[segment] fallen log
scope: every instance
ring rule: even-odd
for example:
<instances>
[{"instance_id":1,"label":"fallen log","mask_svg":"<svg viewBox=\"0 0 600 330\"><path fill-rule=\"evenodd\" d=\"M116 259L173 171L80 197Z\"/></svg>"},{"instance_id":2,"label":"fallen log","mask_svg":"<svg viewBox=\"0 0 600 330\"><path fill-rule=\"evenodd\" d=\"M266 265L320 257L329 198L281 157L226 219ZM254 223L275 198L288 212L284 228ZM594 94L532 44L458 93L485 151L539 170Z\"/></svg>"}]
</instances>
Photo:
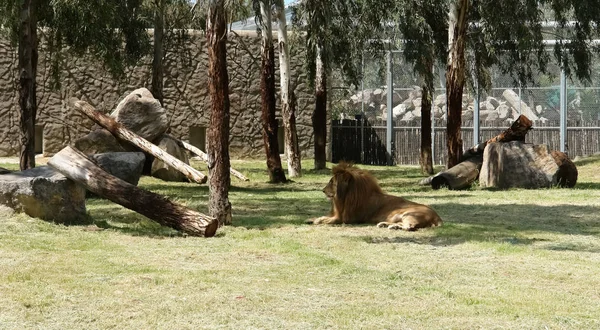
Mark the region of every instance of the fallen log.
<instances>
[{"instance_id":1,"label":"fallen log","mask_svg":"<svg viewBox=\"0 0 600 330\"><path fill-rule=\"evenodd\" d=\"M184 141L183 141L173 138L174 139L178 141L183 148L187 150L200 157L204 162L208 162L208 155L198 148ZM250 180L246 177L240 172L230 167L230 173L234 176L243 181L248 181Z\"/></svg>"},{"instance_id":2,"label":"fallen log","mask_svg":"<svg viewBox=\"0 0 600 330\"><path fill-rule=\"evenodd\" d=\"M499 142L504 142L519 141L524 142L526 133L532 129L532 121L524 115L520 115L512 124L510 127L498 135L465 151L462 156L462 162L451 168L441 172L429 178L422 180L425 183L429 182L434 190L443 187L447 187L452 190L466 189L470 187L471 183L477 179L483 162L483 153L488 143Z\"/></svg>"},{"instance_id":3,"label":"fallen log","mask_svg":"<svg viewBox=\"0 0 600 330\"><path fill-rule=\"evenodd\" d=\"M447 187L451 190L455 190L468 189L474 181L478 178L483 160L483 154L470 158L445 171L439 173L431 178L431 185L434 190L440 189L442 187Z\"/></svg>"},{"instance_id":4,"label":"fallen log","mask_svg":"<svg viewBox=\"0 0 600 330\"><path fill-rule=\"evenodd\" d=\"M157 222L162 225L170 227L190 235L210 237L214 236L218 227L218 221L214 218L203 214L171 201L160 195L137 187L108 173L93 163L80 151L68 146L55 155L48 161L48 165L54 168L68 178L80 184L93 193L141 214Z\"/></svg>"},{"instance_id":5,"label":"fallen log","mask_svg":"<svg viewBox=\"0 0 600 330\"><path fill-rule=\"evenodd\" d=\"M75 108L106 129L117 138L126 141L147 152L183 174L192 182L203 183L207 182L207 176L176 158L172 156L152 143L139 136L116 121L112 118L102 113L95 110L91 105L84 101L78 100L73 102Z\"/></svg>"}]
</instances>

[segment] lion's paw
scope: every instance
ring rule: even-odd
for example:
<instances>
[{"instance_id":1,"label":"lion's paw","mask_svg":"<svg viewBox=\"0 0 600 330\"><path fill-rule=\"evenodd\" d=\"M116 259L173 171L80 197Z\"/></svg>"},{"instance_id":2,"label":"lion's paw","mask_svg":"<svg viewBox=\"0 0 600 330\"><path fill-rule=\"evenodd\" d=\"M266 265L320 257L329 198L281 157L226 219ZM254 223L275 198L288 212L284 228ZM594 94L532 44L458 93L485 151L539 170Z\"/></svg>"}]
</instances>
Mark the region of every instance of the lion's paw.
<instances>
[{"instance_id":1,"label":"lion's paw","mask_svg":"<svg viewBox=\"0 0 600 330\"><path fill-rule=\"evenodd\" d=\"M377 224L377 228L388 228L389 224L385 222L381 222Z\"/></svg>"}]
</instances>

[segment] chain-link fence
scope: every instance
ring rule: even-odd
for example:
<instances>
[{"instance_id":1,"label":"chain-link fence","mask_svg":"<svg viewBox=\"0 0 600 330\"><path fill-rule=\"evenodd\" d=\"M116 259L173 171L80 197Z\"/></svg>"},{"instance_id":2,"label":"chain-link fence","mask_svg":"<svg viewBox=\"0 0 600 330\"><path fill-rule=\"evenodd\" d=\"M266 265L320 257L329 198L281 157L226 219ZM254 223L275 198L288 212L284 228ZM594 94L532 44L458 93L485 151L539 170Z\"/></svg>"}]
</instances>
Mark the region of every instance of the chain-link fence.
<instances>
[{"instance_id":1,"label":"chain-link fence","mask_svg":"<svg viewBox=\"0 0 600 330\"><path fill-rule=\"evenodd\" d=\"M600 152L600 70L595 71L588 85L574 79L566 79L566 136L562 147L560 136L561 72L559 67L554 64L549 66L547 74L539 74L530 86L519 87L511 77L494 68L488 70L492 80L491 90L479 92L478 98L473 88L467 87L463 96L462 131L463 147L467 148L498 134L510 126L519 115L523 114L533 121L534 130L528 133L526 142L538 144L548 144L552 150L564 150L572 158ZM332 155L334 160L353 158L356 162L380 164L380 160L363 158L365 154L377 154L381 152L381 146L386 144L386 125L388 117L388 87L386 81L386 56L374 57L365 54L363 65L364 76L360 86L355 89L335 87L329 97L332 120ZM393 122L392 155L397 164L418 164L421 134L421 79L415 75L412 66L404 61L401 52L393 52L392 68L393 78L392 116ZM435 89L432 106L433 128L432 132L434 164L446 164L446 106L444 68L433 68L435 75ZM350 128L355 144L348 142L338 143L344 139L343 127ZM360 149L352 154L363 156L344 157L344 153L351 154L350 149ZM478 109L479 121L473 122ZM475 141L475 129L480 137Z\"/></svg>"}]
</instances>

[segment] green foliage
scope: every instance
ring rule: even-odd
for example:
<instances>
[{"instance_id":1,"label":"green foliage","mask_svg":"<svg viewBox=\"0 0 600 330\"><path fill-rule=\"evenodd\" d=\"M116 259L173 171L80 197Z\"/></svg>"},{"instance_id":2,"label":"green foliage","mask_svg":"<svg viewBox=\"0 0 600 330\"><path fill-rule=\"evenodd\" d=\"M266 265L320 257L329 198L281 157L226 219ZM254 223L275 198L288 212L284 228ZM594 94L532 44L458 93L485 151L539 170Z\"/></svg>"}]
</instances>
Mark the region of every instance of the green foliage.
<instances>
[{"instance_id":1,"label":"green foliage","mask_svg":"<svg viewBox=\"0 0 600 330\"><path fill-rule=\"evenodd\" d=\"M340 70L348 81L357 85L360 78L360 63L364 46L369 35L361 28L360 15L362 11L361 2L354 0L340 0L336 1L322 0L304 0L293 8L292 22L296 31L304 33L304 44L306 48L306 67L310 84L314 83L315 73L315 62L318 46L324 49L323 61L328 72L335 68Z\"/></svg>"}]
</instances>

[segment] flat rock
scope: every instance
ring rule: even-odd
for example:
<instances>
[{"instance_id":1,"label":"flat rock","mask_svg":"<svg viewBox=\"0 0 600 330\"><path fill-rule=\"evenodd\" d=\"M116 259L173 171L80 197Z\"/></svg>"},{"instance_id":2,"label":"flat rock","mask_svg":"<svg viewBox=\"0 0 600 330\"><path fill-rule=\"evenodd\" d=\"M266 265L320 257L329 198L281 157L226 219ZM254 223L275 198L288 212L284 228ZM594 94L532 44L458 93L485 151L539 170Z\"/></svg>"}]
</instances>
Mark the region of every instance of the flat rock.
<instances>
[{"instance_id":1,"label":"flat rock","mask_svg":"<svg viewBox=\"0 0 600 330\"><path fill-rule=\"evenodd\" d=\"M66 224L90 224L90 218L86 215L85 198L86 189L48 166L42 166L31 169L0 175L0 204L10 208L17 212L23 212L30 216L57 223Z\"/></svg>"}]
</instances>

